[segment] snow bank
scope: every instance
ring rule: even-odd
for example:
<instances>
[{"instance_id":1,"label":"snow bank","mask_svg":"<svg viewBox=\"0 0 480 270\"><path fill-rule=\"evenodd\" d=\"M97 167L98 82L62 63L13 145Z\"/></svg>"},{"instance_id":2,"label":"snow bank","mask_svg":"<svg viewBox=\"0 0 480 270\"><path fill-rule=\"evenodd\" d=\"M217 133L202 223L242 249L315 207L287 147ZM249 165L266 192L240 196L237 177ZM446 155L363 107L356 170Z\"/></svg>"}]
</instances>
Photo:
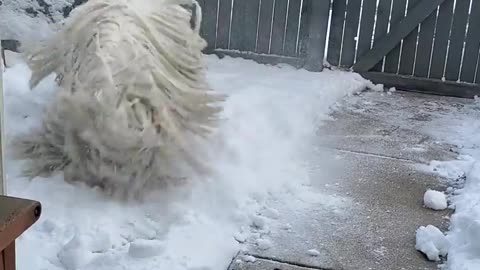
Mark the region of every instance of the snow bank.
<instances>
[{"instance_id":1,"label":"snow bank","mask_svg":"<svg viewBox=\"0 0 480 270\"><path fill-rule=\"evenodd\" d=\"M429 260L434 261L440 261L440 256L444 257L447 255L448 243L444 234L436 227L432 225L428 225L427 227L422 226L417 230L416 235L416 249L420 251L426 255Z\"/></svg>"},{"instance_id":2,"label":"snow bank","mask_svg":"<svg viewBox=\"0 0 480 270\"><path fill-rule=\"evenodd\" d=\"M255 64L251 61L227 58L220 60L213 56L208 56L209 80L214 88L230 95L225 105L224 122L208 148L212 151L204 158L216 166L217 177L203 181L193 181L192 185L165 192L159 191L142 203L125 205L107 198L99 191L82 186L64 183L61 174L50 179L36 178L31 181L18 176L23 162L11 160L7 151L7 189L9 194L41 201L44 209L42 219L18 240L18 269L96 269L199 269L224 270L253 230L268 230L270 223L283 214L281 209L268 208L269 201L276 201L297 209L320 204L335 207L340 203L309 188L308 169L304 167L303 149L308 149L309 142L316 139L316 129L323 119L327 119L330 106L344 96L363 89L369 84L358 75L337 71L312 73L287 67L273 67ZM28 89L29 70L21 63L7 70L5 76L6 132L9 139L41 122L44 105L50 102L55 89L53 76L42 82L33 92ZM260 248L270 248L273 243L266 239L257 242Z\"/></svg>"},{"instance_id":3,"label":"snow bank","mask_svg":"<svg viewBox=\"0 0 480 270\"><path fill-rule=\"evenodd\" d=\"M445 210L447 207L447 200L445 194L441 192L433 190L427 190L424 195L424 205L428 208L435 210Z\"/></svg>"},{"instance_id":4,"label":"snow bank","mask_svg":"<svg viewBox=\"0 0 480 270\"><path fill-rule=\"evenodd\" d=\"M433 135L449 143L456 145L460 150L461 154L457 160L443 162L435 161L431 163L431 171L436 173L448 179L451 185L450 192L452 206L456 209L450 220L451 224L447 237L449 244L447 267L451 270L475 270L480 269L480 152L480 106L477 101L466 105L462 113L454 114L449 117L444 115L441 120L433 122L430 130Z\"/></svg>"}]
</instances>

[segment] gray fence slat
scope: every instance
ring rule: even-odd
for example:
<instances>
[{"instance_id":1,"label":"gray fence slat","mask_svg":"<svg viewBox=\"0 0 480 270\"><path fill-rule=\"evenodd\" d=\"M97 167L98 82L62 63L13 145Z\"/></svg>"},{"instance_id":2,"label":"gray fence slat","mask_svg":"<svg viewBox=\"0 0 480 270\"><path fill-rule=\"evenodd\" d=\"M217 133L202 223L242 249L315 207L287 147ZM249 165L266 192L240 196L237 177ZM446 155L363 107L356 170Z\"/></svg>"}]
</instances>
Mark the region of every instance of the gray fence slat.
<instances>
[{"instance_id":1,"label":"gray fence slat","mask_svg":"<svg viewBox=\"0 0 480 270\"><path fill-rule=\"evenodd\" d=\"M311 27L310 21L312 1L315 1L313 0L303 0L303 6L301 12L301 17L299 33L299 38L297 52L299 57L303 58L307 58L308 56L308 51L309 35L310 25Z\"/></svg>"},{"instance_id":2,"label":"gray fence slat","mask_svg":"<svg viewBox=\"0 0 480 270\"><path fill-rule=\"evenodd\" d=\"M458 80L460 71L462 52L465 37L466 23L467 25L469 7L470 5L470 0L457 0L456 5L450 37L450 43L448 51L447 63L445 73L445 78L448 80L454 81Z\"/></svg>"},{"instance_id":3,"label":"gray fence slat","mask_svg":"<svg viewBox=\"0 0 480 270\"><path fill-rule=\"evenodd\" d=\"M384 38L387 33L388 28L389 14L390 16L391 1L393 0L380 0L377 10L377 18L376 25L375 29L374 42L373 46L375 47L376 43L380 40ZM382 71L383 65L383 60L380 60L376 64L372 69L372 70L377 71ZM382 58L383 59L383 55Z\"/></svg>"},{"instance_id":4,"label":"gray fence slat","mask_svg":"<svg viewBox=\"0 0 480 270\"><path fill-rule=\"evenodd\" d=\"M357 59L363 56L371 47L371 43L373 36L374 21L375 17L376 5L376 0L365 0L363 3L362 15L360 30L358 40L357 55Z\"/></svg>"},{"instance_id":5,"label":"gray fence slat","mask_svg":"<svg viewBox=\"0 0 480 270\"><path fill-rule=\"evenodd\" d=\"M256 46L257 28L258 16L259 0L251 0L247 1L241 0L234 0L233 7L232 24L231 28L230 49L242 51L254 51Z\"/></svg>"},{"instance_id":6,"label":"gray fence slat","mask_svg":"<svg viewBox=\"0 0 480 270\"><path fill-rule=\"evenodd\" d=\"M475 83L478 83L476 84L480 83L480 62L478 62L480 59L480 55L478 56L477 57L477 63L476 72Z\"/></svg>"},{"instance_id":7,"label":"gray fence slat","mask_svg":"<svg viewBox=\"0 0 480 270\"><path fill-rule=\"evenodd\" d=\"M349 1L348 3L344 29L343 40L343 44L341 60L340 66L350 67L354 64L356 48L356 39L359 23L361 7L361 1Z\"/></svg>"},{"instance_id":8,"label":"gray fence slat","mask_svg":"<svg viewBox=\"0 0 480 270\"><path fill-rule=\"evenodd\" d=\"M414 75L418 77L428 77L433 42L435 27L435 23L437 19L436 9L421 25L419 34L417 51Z\"/></svg>"},{"instance_id":9,"label":"gray fence slat","mask_svg":"<svg viewBox=\"0 0 480 270\"><path fill-rule=\"evenodd\" d=\"M216 48L225 49L229 49L230 27L231 14L231 10L232 0L219 0L218 22L217 29L217 33Z\"/></svg>"},{"instance_id":10,"label":"gray fence slat","mask_svg":"<svg viewBox=\"0 0 480 270\"><path fill-rule=\"evenodd\" d=\"M439 14L439 20L437 21L436 32L434 40L434 45L431 64L429 77L432 78L440 79L443 77L445 62L446 64L446 56L448 44L449 34L451 26L451 22L453 15L453 8L454 0L447 0L440 5Z\"/></svg>"},{"instance_id":11,"label":"gray fence slat","mask_svg":"<svg viewBox=\"0 0 480 270\"><path fill-rule=\"evenodd\" d=\"M271 30L272 24L273 8L274 0L261 0L259 24L258 29L258 34L257 47L256 52L264 54L268 54L270 49Z\"/></svg>"},{"instance_id":12,"label":"gray fence slat","mask_svg":"<svg viewBox=\"0 0 480 270\"><path fill-rule=\"evenodd\" d=\"M461 81L468 82L474 82L478 56L480 43L480 34L478 28L480 25L480 1L474 1L472 3L471 15L470 18L468 31L467 35L462 69L461 76Z\"/></svg>"},{"instance_id":13,"label":"gray fence slat","mask_svg":"<svg viewBox=\"0 0 480 270\"><path fill-rule=\"evenodd\" d=\"M382 39L377 42L371 50L354 65L354 70L357 71L364 72L368 71L396 46L400 40L409 34L413 29L417 27L419 23L426 19L437 7L440 4L446 0L431 0L420 2L400 23L392 28L390 32Z\"/></svg>"},{"instance_id":14,"label":"gray fence slat","mask_svg":"<svg viewBox=\"0 0 480 270\"><path fill-rule=\"evenodd\" d=\"M285 40L284 49L284 54L287 56L297 56L297 41L299 22L300 12L302 1L300 0L290 0L289 4L287 20L287 24Z\"/></svg>"},{"instance_id":15,"label":"gray fence slat","mask_svg":"<svg viewBox=\"0 0 480 270\"><path fill-rule=\"evenodd\" d=\"M411 32L404 40L403 42L401 56L400 65L398 73L404 75L413 75L414 68L418 34L419 29L417 25ZM408 5L407 17L409 12L411 12L416 5L422 1L427 1L425 0L409 0Z\"/></svg>"},{"instance_id":16,"label":"gray fence slat","mask_svg":"<svg viewBox=\"0 0 480 270\"><path fill-rule=\"evenodd\" d=\"M332 17L330 29L330 34L328 50L327 60L330 64L334 66L338 66L340 62L340 57L342 42L344 19L346 8L347 0L334 0L332 8Z\"/></svg>"},{"instance_id":17,"label":"gray fence slat","mask_svg":"<svg viewBox=\"0 0 480 270\"><path fill-rule=\"evenodd\" d=\"M397 73L399 68L399 61L401 49L401 43L399 43L386 57L385 59L384 72L393 73ZM396 0L392 3L393 5L391 15L391 27L393 27L397 24L404 18L405 14L406 4L406 0Z\"/></svg>"},{"instance_id":18,"label":"gray fence slat","mask_svg":"<svg viewBox=\"0 0 480 270\"><path fill-rule=\"evenodd\" d=\"M288 0L275 0L274 14L272 31L271 50L271 54L283 55L283 49L285 34L286 21Z\"/></svg>"},{"instance_id":19,"label":"gray fence slat","mask_svg":"<svg viewBox=\"0 0 480 270\"><path fill-rule=\"evenodd\" d=\"M208 44L207 46L207 50L212 50L215 48L216 38L217 11L218 5L218 0L202 0L198 2L202 7L203 16L202 17L202 24L201 33L202 37L206 40Z\"/></svg>"},{"instance_id":20,"label":"gray fence slat","mask_svg":"<svg viewBox=\"0 0 480 270\"><path fill-rule=\"evenodd\" d=\"M305 68L311 71L321 71L323 68L323 63L327 32L328 27L330 0L310 0L309 9L309 28L308 51Z\"/></svg>"}]
</instances>

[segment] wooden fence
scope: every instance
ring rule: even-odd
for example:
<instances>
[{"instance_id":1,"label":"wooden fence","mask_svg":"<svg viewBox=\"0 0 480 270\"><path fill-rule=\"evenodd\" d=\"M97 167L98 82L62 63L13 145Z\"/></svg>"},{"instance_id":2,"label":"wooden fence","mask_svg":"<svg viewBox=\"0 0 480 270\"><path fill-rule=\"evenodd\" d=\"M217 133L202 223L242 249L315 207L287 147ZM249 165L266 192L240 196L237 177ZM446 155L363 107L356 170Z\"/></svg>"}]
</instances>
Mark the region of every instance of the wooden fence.
<instances>
[{"instance_id":1,"label":"wooden fence","mask_svg":"<svg viewBox=\"0 0 480 270\"><path fill-rule=\"evenodd\" d=\"M480 1L476 0L200 0L204 14L202 34L209 44L207 51L254 59L259 62L272 63L283 62L320 72L326 59L330 65L342 68L350 68L375 82L407 90L462 97L472 97L479 94L480 72L479 59L480 33L477 29L480 25Z\"/></svg>"}]
</instances>

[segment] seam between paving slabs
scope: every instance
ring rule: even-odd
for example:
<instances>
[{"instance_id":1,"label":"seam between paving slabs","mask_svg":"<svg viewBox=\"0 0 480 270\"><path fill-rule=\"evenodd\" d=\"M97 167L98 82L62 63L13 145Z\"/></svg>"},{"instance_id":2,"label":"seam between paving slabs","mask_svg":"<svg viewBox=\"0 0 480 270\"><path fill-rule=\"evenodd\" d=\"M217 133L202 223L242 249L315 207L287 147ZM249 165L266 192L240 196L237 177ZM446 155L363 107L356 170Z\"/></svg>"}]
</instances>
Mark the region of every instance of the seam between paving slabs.
<instances>
[{"instance_id":1,"label":"seam between paving slabs","mask_svg":"<svg viewBox=\"0 0 480 270\"><path fill-rule=\"evenodd\" d=\"M268 260L274 262L285 264L298 267L313 269L318 270L341 270L343 269L333 268L326 268L313 266L306 264L296 262L292 262L287 260L283 260L266 256L257 255L253 256L254 255L246 254L248 255L259 259Z\"/></svg>"},{"instance_id":2,"label":"seam between paving slabs","mask_svg":"<svg viewBox=\"0 0 480 270\"><path fill-rule=\"evenodd\" d=\"M320 146L320 148L335 150L341 152L346 153L357 154L385 159L401 161L414 164L417 163L422 163L426 164L426 163L409 159L407 159L396 157L385 155L377 154L361 151L348 150L340 148L333 148L324 146Z\"/></svg>"}]
</instances>

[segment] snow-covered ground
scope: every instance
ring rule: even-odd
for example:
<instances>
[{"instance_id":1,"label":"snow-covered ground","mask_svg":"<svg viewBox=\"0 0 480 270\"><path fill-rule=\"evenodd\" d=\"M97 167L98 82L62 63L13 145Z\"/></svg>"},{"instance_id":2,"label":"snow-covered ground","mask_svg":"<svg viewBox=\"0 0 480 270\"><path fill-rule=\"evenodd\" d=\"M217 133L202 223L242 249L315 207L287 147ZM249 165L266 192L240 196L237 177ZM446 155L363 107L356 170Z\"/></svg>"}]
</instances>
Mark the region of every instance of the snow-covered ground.
<instances>
[{"instance_id":1,"label":"snow-covered ground","mask_svg":"<svg viewBox=\"0 0 480 270\"><path fill-rule=\"evenodd\" d=\"M433 123L428 129L432 135L444 141L458 146L460 150L460 155L458 160L444 162L436 161L432 161L430 168L436 173L450 180L452 186L447 191L450 203L450 207L455 209L455 212L451 218L450 230L447 234L447 239L449 243L447 269L452 270L475 270L480 269L480 119L480 104L478 101L474 103L469 104L459 113L443 117Z\"/></svg>"},{"instance_id":2,"label":"snow-covered ground","mask_svg":"<svg viewBox=\"0 0 480 270\"><path fill-rule=\"evenodd\" d=\"M106 197L99 191L82 186L65 183L60 175L48 179L38 178L31 180L19 177L23 162L11 160L7 151L7 189L9 195L39 200L43 205L44 211L40 220L18 240L18 270L35 269L137 269L199 269L224 270L238 251L242 249L241 241L249 236L250 228L266 226L276 216L282 213L282 209L272 209L268 203L274 201L288 203L288 207L302 209L309 206L308 200L294 200L300 196L322 198L322 203L333 205L337 202L310 188L307 170L302 164L305 158L303 150L307 148L322 120L327 119L331 106L344 96L364 89L369 83L356 74L329 70L319 73L296 70L290 67L272 67L257 64L251 61L227 58L220 60L211 55L207 59L209 69L208 76L213 88L230 96L225 103L224 120L217 136L213 137L207 148L212 149L211 155L206 157L215 167L218 173L213 179L166 192L158 191L143 203L125 204ZM50 102L56 89L52 76L32 91L28 87L29 69L21 62L5 71L6 133L9 139L41 123L43 107ZM457 200L457 206L462 207L462 202Z\"/></svg>"}]
</instances>

